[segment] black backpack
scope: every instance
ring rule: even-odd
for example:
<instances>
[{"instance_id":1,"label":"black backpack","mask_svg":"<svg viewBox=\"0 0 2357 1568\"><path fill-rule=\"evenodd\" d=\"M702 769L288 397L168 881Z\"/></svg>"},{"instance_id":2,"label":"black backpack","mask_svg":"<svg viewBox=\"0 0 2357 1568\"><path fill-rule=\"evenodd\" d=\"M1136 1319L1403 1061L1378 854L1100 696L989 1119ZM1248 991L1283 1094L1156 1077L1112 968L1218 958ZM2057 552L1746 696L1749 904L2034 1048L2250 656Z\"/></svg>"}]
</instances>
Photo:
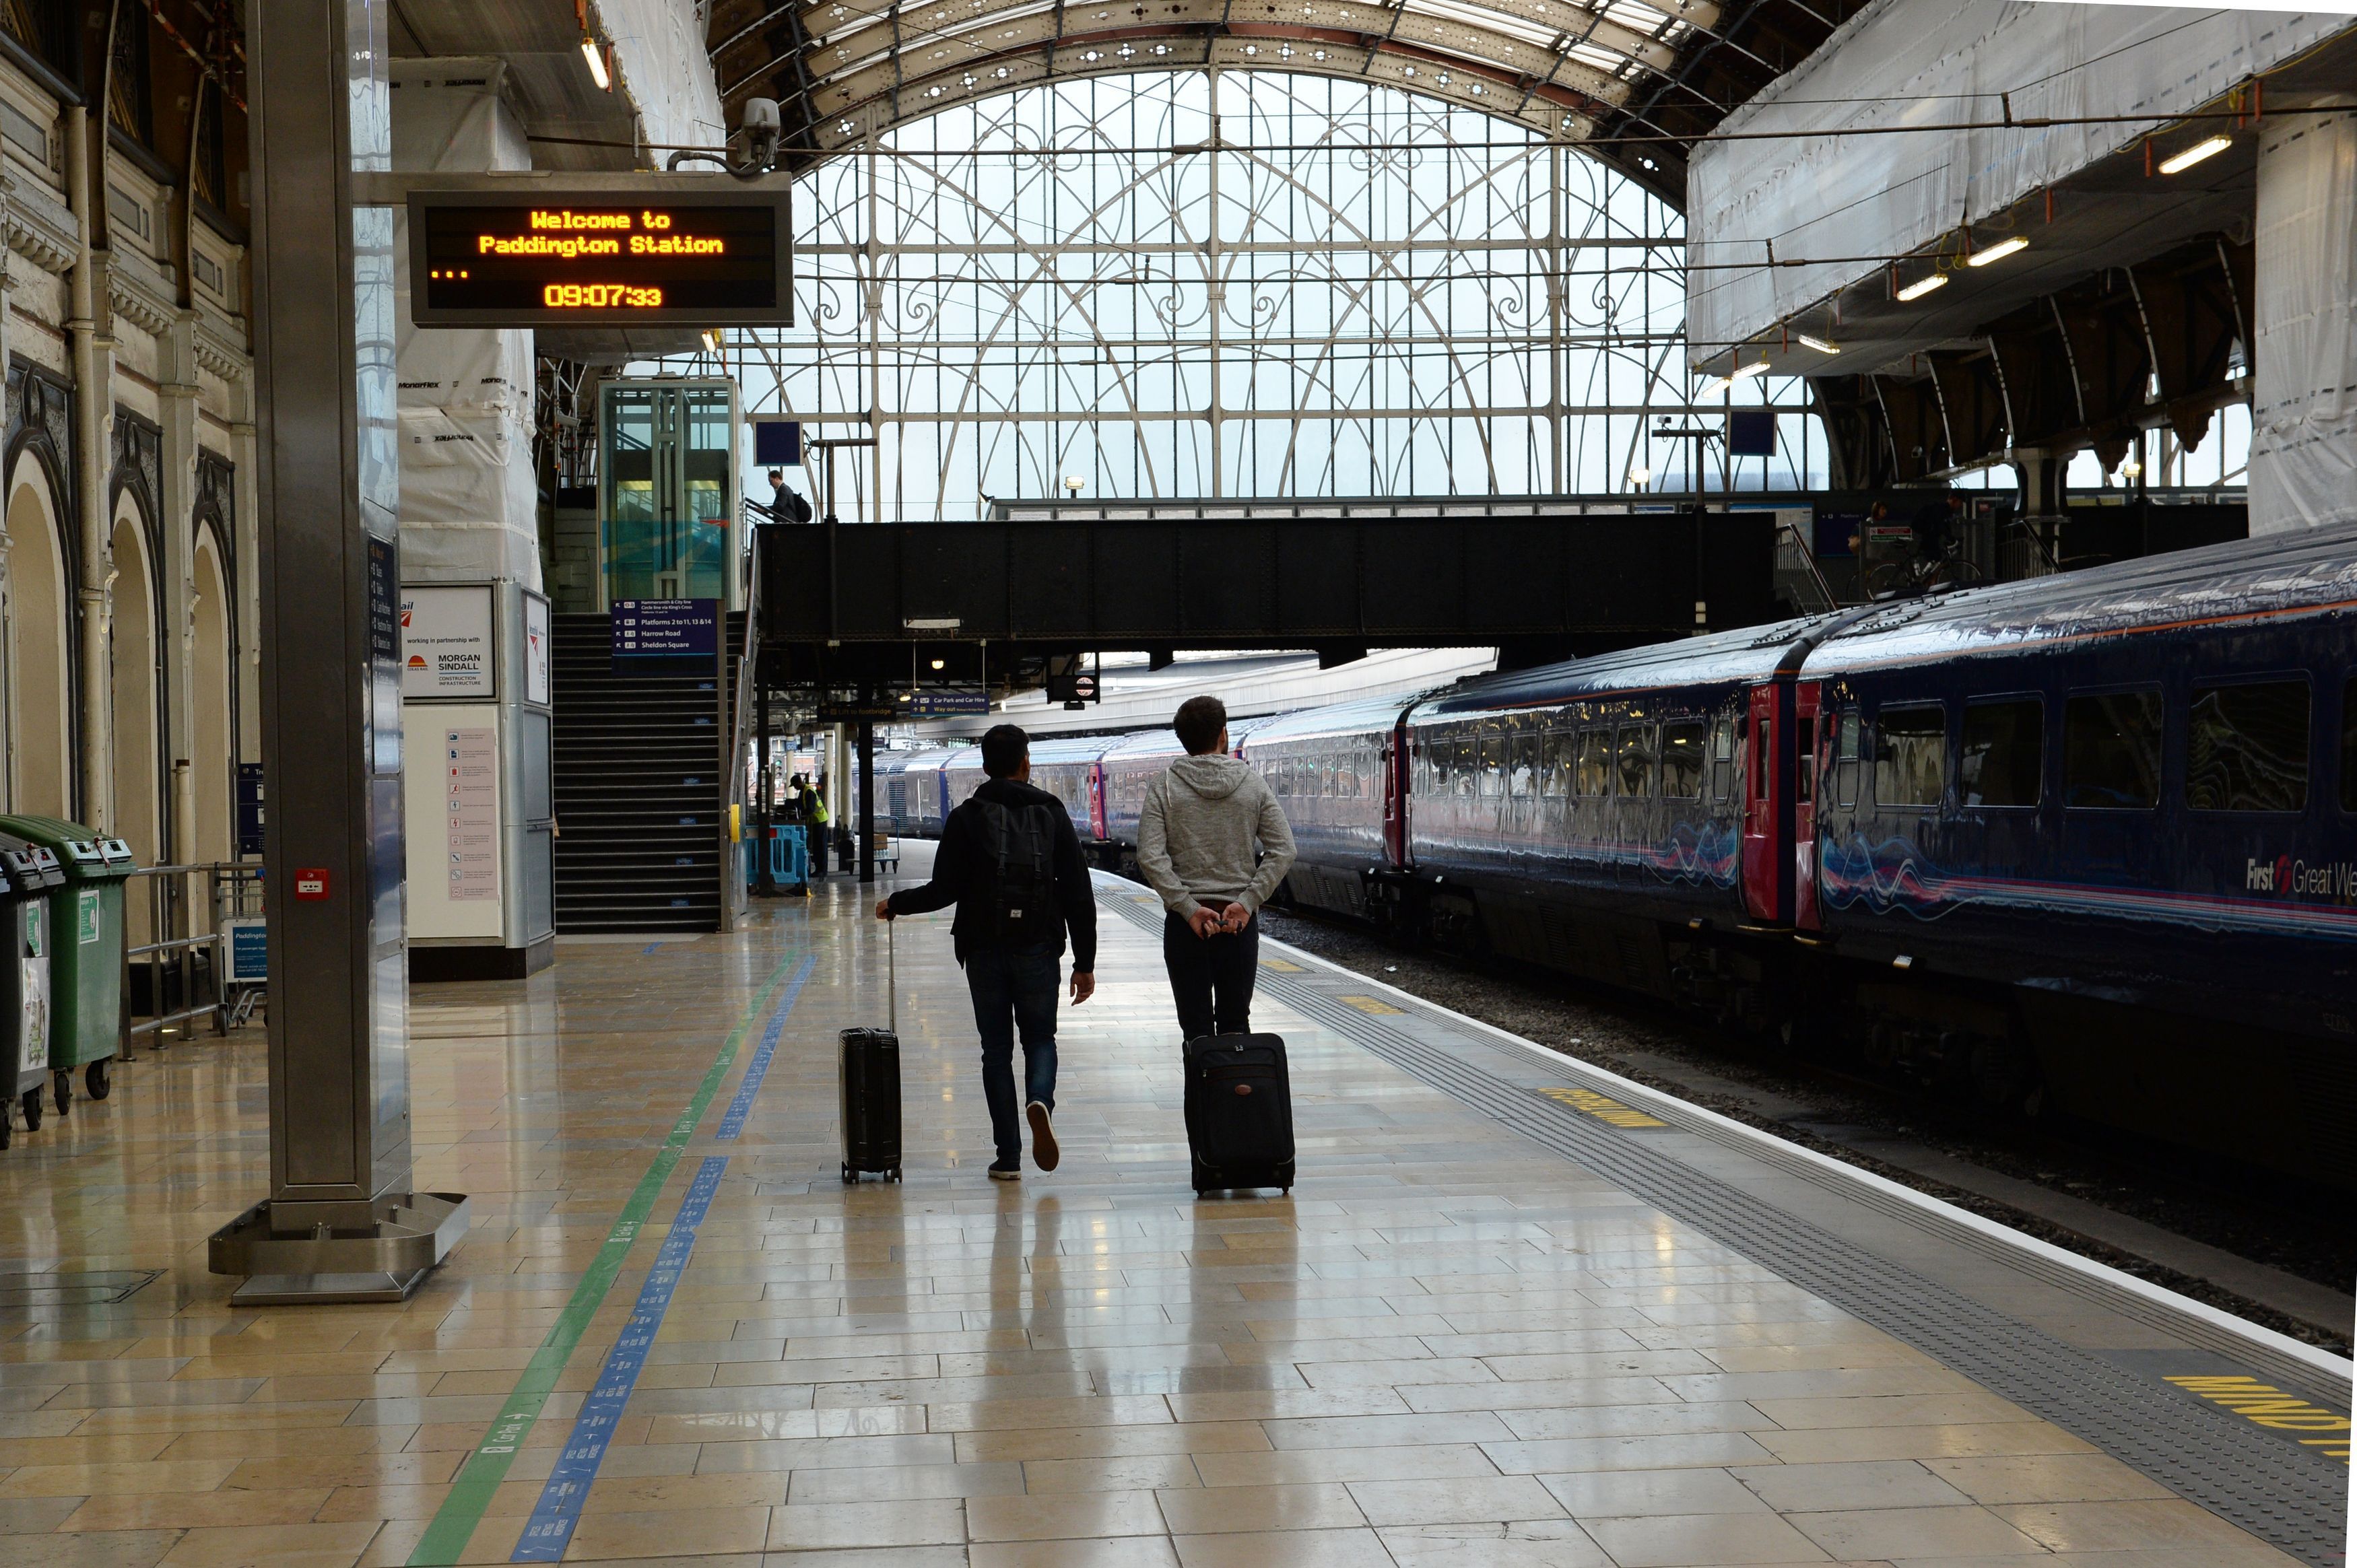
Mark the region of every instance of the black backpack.
<instances>
[{"instance_id":1,"label":"black backpack","mask_svg":"<svg viewBox=\"0 0 2357 1568\"><path fill-rule=\"evenodd\" d=\"M985 900L984 940L1012 947L1031 947L1049 940L1054 929L1054 808L1043 804L1014 807L976 799L989 880Z\"/></svg>"}]
</instances>

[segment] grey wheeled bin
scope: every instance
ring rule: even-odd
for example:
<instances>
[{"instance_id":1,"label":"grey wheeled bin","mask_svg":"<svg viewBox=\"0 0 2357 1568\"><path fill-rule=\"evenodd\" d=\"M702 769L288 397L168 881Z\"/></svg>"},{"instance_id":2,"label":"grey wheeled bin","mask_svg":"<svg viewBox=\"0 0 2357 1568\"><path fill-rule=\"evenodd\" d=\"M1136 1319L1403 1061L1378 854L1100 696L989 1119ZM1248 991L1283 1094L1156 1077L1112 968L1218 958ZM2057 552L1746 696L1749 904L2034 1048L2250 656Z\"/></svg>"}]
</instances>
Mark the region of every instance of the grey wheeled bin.
<instances>
[{"instance_id":1,"label":"grey wheeled bin","mask_svg":"<svg viewBox=\"0 0 2357 1568\"><path fill-rule=\"evenodd\" d=\"M0 1147L6 1147L12 1137L15 1105L22 1108L28 1129L38 1129L48 1076L52 1009L50 978L50 891L65 882L57 856L46 847L0 833L0 945L6 949L0 960Z\"/></svg>"},{"instance_id":2,"label":"grey wheeled bin","mask_svg":"<svg viewBox=\"0 0 2357 1568\"><path fill-rule=\"evenodd\" d=\"M81 1067L89 1094L103 1100L111 1090L111 1066L123 1045L125 929L125 879L137 868L130 849L121 840L105 838L84 825L52 817L0 815L0 834L16 834L52 852L66 884L50 897L53 1017L50 1060L59 1112L68 1113L72 1069Z\"/></svg>"}]
</instances>

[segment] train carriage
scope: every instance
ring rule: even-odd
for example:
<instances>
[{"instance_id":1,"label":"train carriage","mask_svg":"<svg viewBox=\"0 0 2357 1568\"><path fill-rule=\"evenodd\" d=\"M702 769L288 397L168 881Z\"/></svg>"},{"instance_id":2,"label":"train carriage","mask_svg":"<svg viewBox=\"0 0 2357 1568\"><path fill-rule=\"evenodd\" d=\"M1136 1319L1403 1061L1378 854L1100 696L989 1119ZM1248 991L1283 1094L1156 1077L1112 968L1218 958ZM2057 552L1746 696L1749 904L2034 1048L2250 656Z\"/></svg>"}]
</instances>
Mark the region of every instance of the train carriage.
<instances>
[{"instance_id":1,"label":"train carriage","mask_svg":"<svg viewBox=\"0 0 2357 1568\"><path fill-rule=\"evenodd\" d=\"M2049 1108L2350 1183L2357 1165L2357 528L2340 526L1788 622L1469 682L1414 706L1396 727L1388 835L1371 868L1364 805L1338 802L1325 761L1305 762L1278 735L1342 735L1369 745L1380 715L1297 714L1249 750L1284 788L1304 851L1291 886L1302 901L1351 910L1350 880L1367 886L1366 913L1403 930L1672 997L1727 1023L1840 1045L1878 1069L1990 1107Z\"/></svg>"}]
</instances>

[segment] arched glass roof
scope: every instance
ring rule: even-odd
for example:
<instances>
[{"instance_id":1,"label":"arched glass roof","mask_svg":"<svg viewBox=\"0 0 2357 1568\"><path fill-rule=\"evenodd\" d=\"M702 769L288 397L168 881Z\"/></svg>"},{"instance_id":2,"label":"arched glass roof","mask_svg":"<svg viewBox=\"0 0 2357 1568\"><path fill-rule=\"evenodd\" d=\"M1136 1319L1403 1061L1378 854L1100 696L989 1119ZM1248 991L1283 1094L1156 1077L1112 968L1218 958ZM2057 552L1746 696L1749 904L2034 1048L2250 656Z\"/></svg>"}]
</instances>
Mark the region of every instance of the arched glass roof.
<instances>
[{"instance_id":1,"label":"arched glass roof","mask_svg":"<svg viewBox=\"0 0 2357 1568\"><path fill-rule=\"evenodd\" d=\"M875 441L835 454L840 515L882 521L974 518L1012 499L1121 504L1152 500L1625 494L1684 467L1688 443L1654 437L1659 422L1694 423L1685 388L1683 218L1636 182L1518 123L1379 83L1214 67L1063 81L953 105L809 169L796 190L798 328L728 334L726 351L752 409L800 416L812 436ZM1743 488L1805 483L1823 454L1813 419L1794 408L1775 470L1738 476ZM1798 385L1749 381L1737 401L1798 398Z\"/></svg>"},{"instance_id":2,"label":"arched glass roof","mask_svg":"<svg viewBox=\"0 0 2357 1568\"><path fill-rule=\"evenodd\" d=\"M757 93L780 101L793 143L811 153L842 151L944 107L1040 83L1163 68L1280 69L1401 88L1500 117L1555 139L1587 144L1658 194L1682 200L1684 145L1818 44L1865 0L716 0L707 32L725 101Z\"/></svg>"}]
</instances>

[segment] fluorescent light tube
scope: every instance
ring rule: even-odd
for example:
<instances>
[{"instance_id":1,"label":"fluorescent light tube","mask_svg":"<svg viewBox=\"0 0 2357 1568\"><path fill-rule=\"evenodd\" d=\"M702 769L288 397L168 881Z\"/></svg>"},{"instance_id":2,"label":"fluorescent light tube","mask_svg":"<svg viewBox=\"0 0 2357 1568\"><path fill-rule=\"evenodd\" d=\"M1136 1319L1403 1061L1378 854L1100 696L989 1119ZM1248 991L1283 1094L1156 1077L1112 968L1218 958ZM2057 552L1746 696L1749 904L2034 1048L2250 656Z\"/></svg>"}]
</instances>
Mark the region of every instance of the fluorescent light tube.
<instances>
[{"instance_id":1,"label":"fluorescent light tube","mask_svg":"<svg viewBox=\"0 0 2357 1568\"><path fill-rule=\"evenodd\" d=\"M1968 257L1968 264L1976 268L1990 264L2026 249L2029 243L2026 237L2016 235L1981 251L1975 252Z\"/></svg>"},{"instance_id":2,"label":"fluorescent light tube","mask_svg":"<svg viewBox=\"0 0 2357 1568\"><path fill-rule=\"evenodd\" d=\"M600 91L610 91L610 77L601 48L593 38L584 37L580 47L594 81Z\"/></svg>"},{"instance_id":3,"label":"fluorescent light tube","mask_svg":"<svg viewBox=\"0 0 2357 1568\"><path fill-rule=\"evenodd\" d=\"M1900 289L1896 297L1902 302L1913 302L1944 286L1947 281L1945 274L1932 273Z\"/></svg>"},{"instance_id":4,"label":"fluorescent light tube","mask_svg":"<svg viewBox=\"0 0 2357 1568\"><path fill-rule=\"evenodd\" d=\"M2172 156L2158 165L2160 174L2173 175L2190 167L2225 150L2232 145L2231 138L2224 135L2212 135Z\"/></svg>"},{"instance_id":5,"label":"fluorescent light tube","mask_svg":"<svg viewBox=\"0 0 2357 1568\"><path fill-rule=\"evenodd\" d=\"M1797 339L1803 347L1828 355L1835 355L1841 351L1838 347L1829 342L1806 334L1798 334Z\"/></svg>"}]
</instances>

